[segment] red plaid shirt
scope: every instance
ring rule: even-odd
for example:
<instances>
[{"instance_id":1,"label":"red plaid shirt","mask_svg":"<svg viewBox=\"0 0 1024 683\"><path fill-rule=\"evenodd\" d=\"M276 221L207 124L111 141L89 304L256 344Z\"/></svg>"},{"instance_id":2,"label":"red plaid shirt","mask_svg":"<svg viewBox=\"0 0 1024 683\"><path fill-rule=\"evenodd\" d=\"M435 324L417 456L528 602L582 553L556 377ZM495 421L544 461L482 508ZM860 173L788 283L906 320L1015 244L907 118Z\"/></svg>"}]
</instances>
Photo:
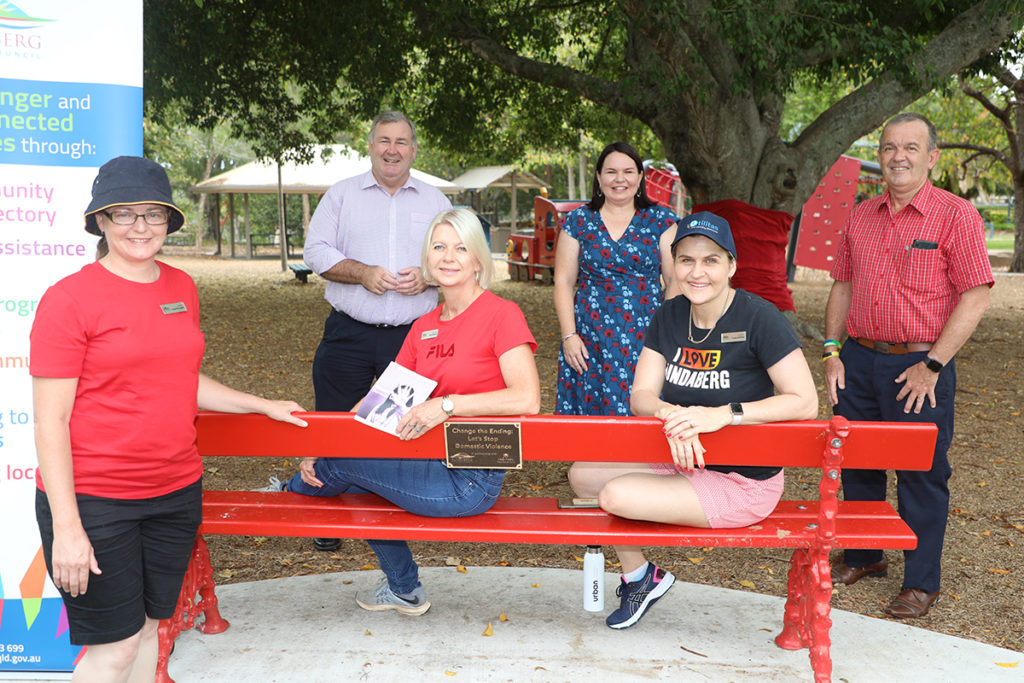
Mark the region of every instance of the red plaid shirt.
<instances>
[{"instance_id":1,"label":"red plaid shirt","mask_svg":"<svg viewBox=\"0 0 1024 683\"><path fill-rule=\"evenodd\" d=\"M994 281L985 243L983 222L977 211L968 201L926 183L909 204L893 217L888 192L858 204L849 216L831 272L833 280L852 282L852 298L847 319L847 330L850 336L888 342L932 342L936 340L964 291Z\"/></svg>"}]
</instances>

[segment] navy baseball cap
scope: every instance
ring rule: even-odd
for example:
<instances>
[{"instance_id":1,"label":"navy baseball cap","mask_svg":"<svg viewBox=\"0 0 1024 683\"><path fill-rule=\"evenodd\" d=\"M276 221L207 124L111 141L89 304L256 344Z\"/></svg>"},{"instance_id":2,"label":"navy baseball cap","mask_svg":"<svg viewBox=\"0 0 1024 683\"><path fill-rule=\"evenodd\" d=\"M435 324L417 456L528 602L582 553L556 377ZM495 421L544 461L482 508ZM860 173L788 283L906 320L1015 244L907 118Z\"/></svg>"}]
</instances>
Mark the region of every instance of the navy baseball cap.
<instances>
[{"instance_id":1,"label":"navy baseball cap","mask_svg":"<svg viewBox=\"0 0 1024 683\"><path fill-rule=\"evenodd\" d=\"M732 255L733 259L737 258L735 245L729 223L723 218L710 212L703 211L686 216L677 225L677 230L672 242L672 247L683 238L694 235L702 235L712 240Z\"/></svg>"}]
</instances>

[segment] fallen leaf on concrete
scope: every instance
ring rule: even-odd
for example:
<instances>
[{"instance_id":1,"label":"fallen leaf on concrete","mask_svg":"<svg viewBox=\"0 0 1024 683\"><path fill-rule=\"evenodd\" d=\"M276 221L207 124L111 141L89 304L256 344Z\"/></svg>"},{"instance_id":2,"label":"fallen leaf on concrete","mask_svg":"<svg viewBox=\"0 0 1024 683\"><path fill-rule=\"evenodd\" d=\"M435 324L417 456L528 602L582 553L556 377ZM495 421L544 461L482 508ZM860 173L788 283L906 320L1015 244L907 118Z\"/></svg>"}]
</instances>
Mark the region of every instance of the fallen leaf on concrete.
<instances>
[{"instance_id":1,"label":"fallen leaf on concrete","mask_svg":"<svg viewBox=\"0 0 1024 683\"><path fill-rule=\"evenodd\" d=\"M505 622L509 621L509 619L504 612L500 614L499 619L500 622Z\"/></svg>"},{"instance_id":2,"label":"fallen leaf on concrete","mask_svg":"<svg viewBox=\"0 0 1024 683\"><path fill-rule=\"evenodd\" d=\"M467 568L463 565L462 566L461 564L456 567L456 571L466 574L468 572Z\"/></svg>"},{"instance_id":3,"label":"fallen leaf on concrete","mask_svg":"<svg viewBox=\"0 0 1024 683\"><path fill-rule=\"evenodd\" d=\"M482 634L484 636L493 636L494 634L491 622L488 622L488 626L487 627Z\"/></svg>"}]
</instances>

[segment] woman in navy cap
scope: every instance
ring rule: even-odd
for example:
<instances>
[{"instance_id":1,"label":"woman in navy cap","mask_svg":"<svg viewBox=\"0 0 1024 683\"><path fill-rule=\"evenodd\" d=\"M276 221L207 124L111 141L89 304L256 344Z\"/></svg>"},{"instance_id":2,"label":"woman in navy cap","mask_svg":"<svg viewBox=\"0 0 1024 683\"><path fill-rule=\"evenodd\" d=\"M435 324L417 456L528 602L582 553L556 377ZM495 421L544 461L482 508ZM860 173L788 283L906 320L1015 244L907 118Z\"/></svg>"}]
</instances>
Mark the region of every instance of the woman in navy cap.
<instances>
[{"instance_id":1,"label":"woman in navy cap","mask_svg":"<svg viewBox=\"0 0 1024 683\"><path fill-rule=\"evenodd\" d=\"M713 213L700 212L680 221L671 244L676 280L684 295L665 302L654 315L641 350L630 399L632 413L662 419L674 463L636 464L576 463L570 471L570 482L579 496L598 497L602 509L627 518L709 528L745 527L768 517L782 496L784 482L782 468L705 465L699 435L733 425L814 418L818 411L816 390L799 341L789 323L772 304L749 292L732 288L729 281L736 268L736 249L728 222ZM621 629L634 625L674 582L674 575L646 561L639 546L616 547L624 571L618 592L622 605L605 620L611 628Z\"/></svg>"},{"instance_id":2,"label":"woman in navy cap","mask_svg":"<svg viewBox=\"0 0 1024 683\"><path fill-rule=\"evenodd\" d=\"M92 200L85 214L85 230L101 237L97 260L49 288L40 301L31 333L31 359L36 445L41 477L37 482L36 512L47 567L65 602L72 644L89 646L75 668L75 679L105 681L152 681L156 673L158 620L172 617L200 519L202 463L196 448L195 418L198 408L232 412L255 412L305 427L305 422L290 414L302 408L290 401L271 401L231 389L199 373L204 347L195 286L188 274L155 260L167 234L181 228L185 218L173 202L169 180L160 164L138 157L117 157L101 167L92 187Z\"/></svg>"}]
</instances>

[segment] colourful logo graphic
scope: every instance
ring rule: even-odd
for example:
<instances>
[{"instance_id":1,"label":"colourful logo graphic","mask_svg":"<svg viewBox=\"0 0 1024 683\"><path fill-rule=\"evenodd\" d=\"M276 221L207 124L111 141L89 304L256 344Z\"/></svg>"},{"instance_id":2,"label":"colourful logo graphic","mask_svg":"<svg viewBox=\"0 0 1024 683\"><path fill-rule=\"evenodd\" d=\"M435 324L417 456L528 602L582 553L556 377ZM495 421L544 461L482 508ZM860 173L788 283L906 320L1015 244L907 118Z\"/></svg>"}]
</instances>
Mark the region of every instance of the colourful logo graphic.
<instances>
[{"instance_id":1,"label":"colourful logo graphic","mask_svg":"<svg viewBox=\"0 0 1024 683\"><path fill-rule=\"evenodd\" d=\"M704 351L688 348L680 348L680 357L678 360L679 365L689 368L701 370L709 370L714 369L719 365L721 357L721 350L710 350Z\"/></svg>"},{"instance_id":2,"label":"colourful logo graphic","mask_svg":"<svg viewBox=\"0 0 1024 683\"><path fill-rule=\"evenodd\" d=\"M0 28L15 29L28 29L37 28L46 23L54 20L29 16L13 3L6 0L0 0Z\"/></svg>"},{"instance_id":3,"label":"colourful logo graphic","mask_svg":"<svg viewBox=\"0 0 1024 683\"><path fill-rule=\"evenodd\" d=\"M0 659L0 671L71 671L84 654L84 647L72 646L69 641L67 613L61 598L42 598L47 573L41 546L19 584L22 599L5 599L0 584L0 642L6 643L6 651Z\"/></svg>"}]
</instances>

